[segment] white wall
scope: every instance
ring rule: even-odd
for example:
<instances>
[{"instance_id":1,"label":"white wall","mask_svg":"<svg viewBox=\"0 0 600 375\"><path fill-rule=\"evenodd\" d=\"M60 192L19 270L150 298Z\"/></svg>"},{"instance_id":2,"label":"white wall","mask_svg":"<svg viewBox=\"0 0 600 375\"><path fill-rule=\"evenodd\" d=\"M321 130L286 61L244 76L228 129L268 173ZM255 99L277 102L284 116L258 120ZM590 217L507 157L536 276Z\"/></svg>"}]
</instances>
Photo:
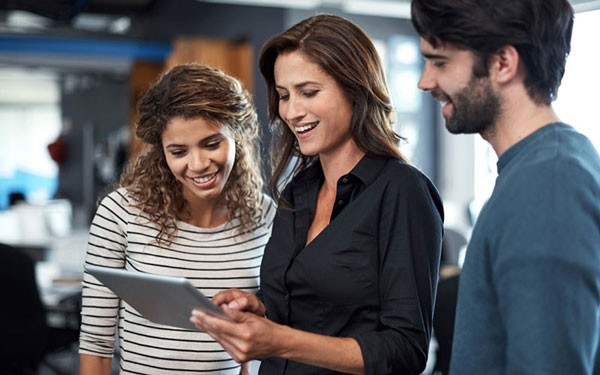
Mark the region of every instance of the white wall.
<instances>
[{"instance_id":1,"label":"white wall","mask_svg":"<svg viewBox=\"0 0 600 375\"><path fill-rule=\"evenodd\" d=\"M474 197L474 173L475 169L474 156L474 147L475 135L458 135L450 134L445 128L440 133L440 157L439 172L440 180L438 187L440 191L444 202L445 214L445 225L451 227L461 230L466 233L470 228L467 212L468 206ZM442 119L439 124L444 127L444 120Z\"/></svg>"}]
</instances>

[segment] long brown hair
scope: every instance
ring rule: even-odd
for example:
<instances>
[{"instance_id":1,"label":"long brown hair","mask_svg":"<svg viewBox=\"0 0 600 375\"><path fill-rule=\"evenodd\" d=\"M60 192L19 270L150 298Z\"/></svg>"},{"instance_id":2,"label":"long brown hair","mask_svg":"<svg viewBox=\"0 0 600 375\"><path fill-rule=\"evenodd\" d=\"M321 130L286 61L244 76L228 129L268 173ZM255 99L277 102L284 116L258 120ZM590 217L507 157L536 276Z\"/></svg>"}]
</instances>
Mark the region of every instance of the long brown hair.
<instances>
[{"instance_id":1,"label":"long brown hair","mask_svg":"<svg viewBox=\"0 0 600 375\"><path fill-rule=\"evenodd\" d=\"M235 140L236 155L233 168L223 192L223 198L232 216L238 215L241 223L240 230L245 230L255 224L255 216L260 210L260 202L263 183L260 168L260 160L257 148L259 129L255 108L251 97L238 80L215 68L198 64L186 64L175 67L162 76L148 91L140 101L138 106L139 118L135 134L145 145L139 156L129 162L122 176L120 184L128 189L136 200L134 204L160 226L157 241L170 243L176 232L176 221L184 219L189 215L188 204L183 196L181 185L172 174L167 164L162 145L162 134L170 120L178 116L186 119L203 118L221 124L229 129Z\"/></svg>"},{"instance_id":2,"label":"long brown hair","mask_svg":"<svg viewBox=\"0 0 600 375\"><path fill-rule=\"evenodd\" d=\"M363 30L351 21L339 16L323 14L308 18L298 23L282 33L271 38L262 47L259 59L259 67L268 88L269 116L275 134L274 143L271 148L272 177L268 188L277 201L280 197L279 182L293 156L298 158L294 170L294 175L316 161L317 156L307 156L300 153L296 138L285 124L278 111L279 97L275 84L274 67L276 60L279 55L297 51L316 64L327 74L334 78L351 102L353 113L351 124L351 136L359 148L369 156L398 158L405 160L398 147L401 137L393 131L393 111L383 67L374 44Z\"/></svg>"}]
</instances>

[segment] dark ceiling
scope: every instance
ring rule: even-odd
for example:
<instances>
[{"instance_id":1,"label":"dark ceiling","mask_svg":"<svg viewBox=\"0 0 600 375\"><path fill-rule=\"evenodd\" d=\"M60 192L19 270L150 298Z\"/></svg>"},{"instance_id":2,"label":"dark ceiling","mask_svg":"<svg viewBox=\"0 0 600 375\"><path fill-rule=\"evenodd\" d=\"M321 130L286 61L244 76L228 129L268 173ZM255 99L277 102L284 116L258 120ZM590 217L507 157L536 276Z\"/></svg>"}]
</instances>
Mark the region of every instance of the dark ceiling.
<instances>
[{"instance_id":1,"label":"dark ceiling","mask_svg":"<svg viewBox=\"0 0 600 375\"><path fill-rule=\"evenodd\" d=\"M151 9L156 0L0 0L0 9L5 10L24 10L48 18L57 22L69 22L77 15L83 12L109 14L130 15L143 13Z\"/></svg>"}]
</instances>

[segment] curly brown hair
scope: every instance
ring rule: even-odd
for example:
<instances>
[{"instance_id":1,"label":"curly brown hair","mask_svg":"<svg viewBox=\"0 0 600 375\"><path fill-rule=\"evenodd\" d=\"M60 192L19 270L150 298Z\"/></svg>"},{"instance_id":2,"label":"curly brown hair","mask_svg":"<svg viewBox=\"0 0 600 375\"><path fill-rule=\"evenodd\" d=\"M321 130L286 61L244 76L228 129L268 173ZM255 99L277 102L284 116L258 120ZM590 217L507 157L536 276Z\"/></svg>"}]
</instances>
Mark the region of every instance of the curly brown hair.
<instances>
[{"instance_id":1,"label":"curly brown hair","mask_svg":"<svg viewBox=\"0 0 600 375\"><path fill-rule=\"evenodd\" d=\"M242 86L238 80L213 67L199 64L185 64L176 66L160 77L141 99L138 105L139 118L135 134L145 144L139 155L131 160L126 167L121 178L120 185L128 189L135 200L132 204L148 215L151 221L157 223L160 227L156 240L160 243L170 244L177 231L176 220L186 220L190 213L188 204L183 195L182 187L168 167L162 145L162 135L169 121L177 116L186 119L201 118L221 124L229 129L235 141L236 154L233 168L222 195L223 200L230 212L230 220L237 216L241 224L239 230L245 231L255 224L255 215L260 212L260 203L263 185L258 148L259 125L252 97Z\"/></svg>"}]
</instances>

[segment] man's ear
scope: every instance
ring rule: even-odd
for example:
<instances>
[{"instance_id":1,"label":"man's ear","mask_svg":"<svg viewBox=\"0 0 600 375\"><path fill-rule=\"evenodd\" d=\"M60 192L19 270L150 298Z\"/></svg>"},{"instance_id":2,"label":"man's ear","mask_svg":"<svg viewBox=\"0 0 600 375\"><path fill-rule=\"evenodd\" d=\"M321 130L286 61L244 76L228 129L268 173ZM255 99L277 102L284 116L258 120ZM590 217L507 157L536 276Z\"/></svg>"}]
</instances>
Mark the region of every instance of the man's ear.
<instances>
[{"instance_id":1,"label":"man's ear","mask_svg":"<svg viewBox=\"0 0 600 375\"><path fill-rule=\"evenodd\" d=\"M490 75L497 83L506 83L514 79L519 74L520 60L520 56L516 48L510 44L502 47L493 54L490 65Z\"/></svg>"}]
</instances>

